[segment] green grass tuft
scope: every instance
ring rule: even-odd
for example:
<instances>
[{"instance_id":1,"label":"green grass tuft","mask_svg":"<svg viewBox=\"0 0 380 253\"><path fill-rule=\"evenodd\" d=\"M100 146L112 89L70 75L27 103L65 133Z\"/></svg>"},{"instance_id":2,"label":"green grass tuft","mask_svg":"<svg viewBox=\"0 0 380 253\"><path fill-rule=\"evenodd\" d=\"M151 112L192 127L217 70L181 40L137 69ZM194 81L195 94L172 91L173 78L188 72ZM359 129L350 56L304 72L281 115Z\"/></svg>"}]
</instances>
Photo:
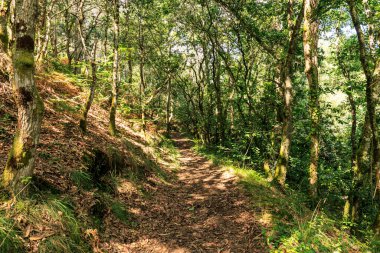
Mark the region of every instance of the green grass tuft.
<instances>
[{"instance_id":1,"label":"green grass tuft","mask_svg":"<svg viewBox=\"0 0 380 253\"><path fill-rule=\"evenodd\" d=\"M52 236L42 241L39 246L38 252L41 253L63 252L66 253L87 253L92 252L89 247L89 246L83 244L79 244L74 241L69 237L63 236Z\"/></svg>"},{"instance_id":2,"label":"green grass tuft","mask_svg":"<svg viewBox=\"0 0 380 253\"><path fill-rule=\"evenodd\" d=\"M24 248L23 243L21 239L21 235L22 235L21 231L17 230L17 227L15 227L15 223L13 220L5 218L4 213L0 213L0 253L4 253L23 252Z\"/></svg>"},{"instance_id":3,"label":"green grass tuft","mask_svg":"<svg viewBox=\"0 0 380 253\"><path fill-rule=\"evenodd\" d=\"M94 183L91 176L88 172L82 170L78 170L71 173L70 176L71 179L77 187L78 187L85 190L89 190L93 188L94 188Z\"/></svg>"},{"instance_id":4,"label":"green grass tuft","mask_svg":"<svg viewBox=\"0 0 380 253\"><path fill-rule=\"evenodd\" d=\"M59 112L67 112L72 113L74 114L79 112L81 108L81 106L79 105L74 106L70 105L67 101L58 99L52 99L51 101L53 104L54 109Z\"/></svg>"},{"instance_id":5,"label":"green grass tuft","mask_svg":"<svg viewBox=\"0 0 380 253\"><path fill-rule=\"evenodd\" d=\"M311 211L308 207L310 200L305 194L288 188L285 194L267 181L263 175L252 168L241 168L238 163L226 156L218 148L206 148L197 143L193 150L208 158L218 165L232 172L240 178L239 182L246 191L252 200L253 206L257 210L258 223L262 225L262 233L271 252L290 252L288 253L309 252L379 252L373 236L369 236L365 243L341 228L341 224L327 215L323 209L323 200L321 200L316 209Z\"/></svg>"},{"instance_id":6,"label":"green grass tuft","mask_svg":"<svg viewBox=\"0 0 380 253\"><path fill-rule=\"evenodd\" d=\"M121 203L119 202L113 202L111 206L111 210L112 212L115 216L116 217L125 224L133 227L137 226L137 223L133 221L133 216L132 214L128 212L127 208Z\"/></svg>"}]
</instances>

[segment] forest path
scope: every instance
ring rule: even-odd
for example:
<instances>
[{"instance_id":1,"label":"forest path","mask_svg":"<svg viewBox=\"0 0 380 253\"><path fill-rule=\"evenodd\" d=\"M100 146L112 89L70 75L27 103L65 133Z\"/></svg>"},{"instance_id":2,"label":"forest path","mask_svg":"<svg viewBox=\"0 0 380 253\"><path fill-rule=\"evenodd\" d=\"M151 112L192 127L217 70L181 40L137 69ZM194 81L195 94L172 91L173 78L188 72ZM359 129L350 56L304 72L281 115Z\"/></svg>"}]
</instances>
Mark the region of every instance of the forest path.
<instances>
[{"instance_id":1,"label":"forest path","mask_svg":"<svg viewBox=\"0 0 380 253\"><path fill-rule=\"evenodd\" d=\"M232 174L214 165L209 160L196 154L192 149L193 143L189 140L177 135L173 138L180 153L180 169L177 174L178 180L169 185L158 186L157 190L150 199L143 204L138 220L139 225L137 238L124 248L123 252L164 253L213 252L226 253L239 252L243 253L256 252L266 252L260 228L250 207L249 199L237 184L237 178Z\"/></svg>"}]
</instances>

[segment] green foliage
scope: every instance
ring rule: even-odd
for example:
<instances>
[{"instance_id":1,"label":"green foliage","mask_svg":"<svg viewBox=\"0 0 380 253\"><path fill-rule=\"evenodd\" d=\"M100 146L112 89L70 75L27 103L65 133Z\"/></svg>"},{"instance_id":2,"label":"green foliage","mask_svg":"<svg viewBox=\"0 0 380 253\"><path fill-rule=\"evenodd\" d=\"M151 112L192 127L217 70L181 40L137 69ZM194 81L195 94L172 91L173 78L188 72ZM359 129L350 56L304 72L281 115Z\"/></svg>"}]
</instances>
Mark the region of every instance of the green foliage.
<instances>
[{"instance_id":1,"label":"green foliage","mask_svg":"<svg viewBox=\"0 0 380 253\"><path fill-rule=\"evenodd\" d=\"M206 155L217 164L230 166L241 178L241 183L255 199L255 204L268 210L273 218L271 227L264 231L269 245L277 249L283 247L289 251L300 252L350 251L357 242L338 228L345 200L355 193L360 203L357 220L344 223L359 237L372 238L366 231L372 228L380 209L379 202L373 200L375 177L371 165L371 146L365 157L362 170L363 182L355 184L352 161L361 138L367 108L365 83L358 39L353 28L347 3L352 2L357 9L362 26L369 68L372 73L379 58L379 43L376 39L380 9L378 1L366 1L320 0L314 17L320 25L318 54L319 72L319 127L310 124L310 95L314 94L306 85L304 53L301 32L309 30L302 22L300 31L293 31L297 19L303 16L302 1L248 0L243 1L223 0L209 1L208 0L123 1L119 43L120 69L119 98L117 116L130 119L129 123L140 126L145 135L137 146L135 140L123 139L123 145L128 151L128 158L107 145L101 148L106 150L85 169L72 172L69 177L80 190L96 189L102 193L111 195L115 193L121 176L131 181L143 190L142 182L152 173L165 182L171 180L170 175L160 168L159 163L171 162L174 172L178 167L178 154L172 142L166 137L151 138L142 124L142 114L147 125L155 124L161 130L169 115L174 132L177 127L199 140L197 151ZM76 28L75 15L64 14L77 12L76 5L68 6L63 2L52 7L51 24L54 34L48 44L48 55L43 68L64 72L69 80L84 92L92 83L88 56L73 32ZM95 102L105 109L110 109L110 84L113 78L112 22L111 12L102 10L107 1L85 1L84 9L93 11L85 13L84 42L88 52L97 57L97 81ZM276 168L285 119L292 119L290 154L286 182L288 195L283 195L272 185L263 179L263 166L269 174ZM317 207L318 199L308 198L311 133L319 132L318 193L324 208L318 207L314 216L312 210ZM50 99L52 106L56 111L77 114L82 108L82 104L68 100ZM30 52L15 52L15 66L24 69L34 67L34 58ZM287 116L284 101L290 98L284 96L285 81L290 84L293 101ZM45 242L49 251L63 251L48 244L71 244L62 238L51 237ZM39 157L52 163L58 163L57 158L42 150ZM128 211L117 205L112 210L121 221ZM16 119L5 113L0 116L0 123L10 123ZM109 196L97 208L97 210L114 203ZM300 36L295 37L294 52L289 37L295 34ZM374 28L374 44L370 46L372 27ZM7 130L0 125L0 135L6 135ZM55 38L57 52L51 53ZM72 56L72 67L66 64ZM41 39L42 47L44 36L42 27ZM64 46L67 41L68 47L65 53ZM368 238L368 246L374 241ZM339 237L343 243L336 242Z\"/></svg>"},{"instance_id":2,"label":"green foliage","mask_svg":"<svg viewBox=\"0 0 380 253\"><path fill-rule=\"evenodd\" d=\"M262 232L272 252L292 252L296 253L301 252L366 252L376 252L376 239L369 235L366 243L361 242L358 238L350 234L345 230L340 229L341 223L328 216L324 209L325 202L322 199L314 210L308 209L310 199L307 195L288 188L285 194L280 191L265 179L262 174L250 168L243 168L239 166L239 162L232 160L225 155L218 148L210 149L203 146L199 144L195 146L195 150L210 159L220 166L224 166L226 170L233 171L239 178L241 184L249 195L255 208L261 210L262 216L257 218L262 225Z\"/></svg>"},{"instance_id":3,"label":"green foliage","mask_svg":"<svg viewBox=\"0 0 380 253\"><path fill-rule=\"evenodd\" d=\"M79 104L74 106L69 103L68 101L59 99L52 99L51 102L53 103L54 109L60 112L78 113L80 111L81 107Z\"/></svg>"},{"instance_id":4,"label":"green foliage","mask_svg":"<svg viewBox=\"0 0 380 253\"><path fill-rule=\"evenodd\" d=\"M11 115L7 113L2 113L2 115L0 117L0 121L4 122L8 122L14 120L14 117Z\"/></svg>"},{"instance_id":5,"label":"green foliage","mask_svg":"<svg viewBox=\"0 0 380 253\"><path fill-rule=\"evenodd\" d=\"M117 192L117 188L119 184L119 178L117 174L110 172L100 181L96 183L97 186L100 190L111 194L115 194Z\"/></svg>"},{"instance_id":6,"label":"green foliage","mask_svg":"<svg viewBox=\"0 0 380 253\"><path fill-rule=\"evenodd\" d=\"M54 195L41 203L36 205L33 209L32 214L33 219L36 223L41 222L44 218L44 214L48 215L53 222L53 223L62 224L63 226L62 236L66 236L70 238L73 242L78 243L81 241L81 233L80 224L77 219L75 215L73 207L69 201L64 199L63 200L55 198Z\"/></svg>"},{"instance_id":7,"label":"green foliage","mask_svg":"<svg viewBox=\"0 0 380 253\"><path fill-rule=\"evenodd\" d=\"M88 253L92 252L88 246L79 245L72 241L69 237L63 236L51 236L45 240L40 243L38 251L40 253L60 252L75 253Z\"/></svg>"},{"instance_id":8,"label":"green foliage","mask_svg":"<svg viewBox=\"0 0 380 253\"><path fill-rule=\"evenodd\" d=\"M12 217L23 217L28 223L32 230L28 236L32 236L41 237L41 241L38 246L38 252L90 252L87 242L82 237L82 229L83 225L78 220L71 202L55 195L44 192L35 193L28 199L18 200L10 212ZM1 213L0 222L0 252L18 252L23 249L24 241L21 240L21 232L18 231L18 226L25 226L17 220L6 219L3 212Z\"/></svg>"},{"instance_id":9,"label":"green foliage","mask_svg":"<svg viewBox=\"0 0 380 253\"><path fill-rule=\"evenodd\" d=\"M299 225L299 227L292 230L290 236L282 240L281 243L280 249L289 252L346 252L357 251L364 252L370 249L368 246L362 243L355 238L349 235L344 231L337 229L337 225L332 219L327 218L323 213L312 218L312 220Z\"/></svg>"},{"instance_id":10,"label":"green foliage","mask_svg":"<svg viewBox=\"0 0 380 253\"><path fill-rule=\"evenodd\" d=\"M75 183L75 185L82 189L89 190L93 188L94 187L94 183L90 174L87 172L83 170L76 170L78 171L73 171L70 175L71 180Z\"/></svg>"},{"instance_id":11,"label":"green foliage","mask_svg":"<svg viewBox=\"0 0 380 253\"><path fill-rule=\"evenodd\" d=\"M17 50L15 53L14 60L15 58L14 64L15 68L24 69L31 69L33 66L34 68L34 56L33 52L25 51L21 50Z\"/></svg>"},{"instance_id":12,"label":"green foliage","mask_svg":"<svg viewBox=\"0 0 380 253\"><path fill-rule=\"evenodd\" d=\"M167 137L163 136L159 136L154 142L153 140L152 146L154 147L155 153L154 155L159 159L161 159L169 161L173 166L172 170L174 171L178 170L179 166L179 162L178 160L179 154L178 150L175 146L173 140ZM158 170L158 175L162 175L162 179L166 180L169 178Z\"/></svg>"},{"instance_id":13,"label":"green foliage","mask_svg":"<svg viewBox=\"0 0 380 253\"><path fill-rule=\"evenodd\" d=\"M121 221L125 224L135 227L137 226L137 223L133 221L133 215L130 213L129 213L127 209L122 203L118 202L114 202L113 204L112 202L111 209L112 213Z\"/></svg>"},{"instance_id":14,"label":"green foliage","mask_svg":"<svg viewBox=\"0 0 380 253\"><path fill-rule=\"evenodd\" d=\"M16 226L16 222L10 219L6 218L4 213L0 211L0 253L15 253L23 251L24 249L23 241L21 239L22 233L18 230Z\"/></svg>"}]
</instances>

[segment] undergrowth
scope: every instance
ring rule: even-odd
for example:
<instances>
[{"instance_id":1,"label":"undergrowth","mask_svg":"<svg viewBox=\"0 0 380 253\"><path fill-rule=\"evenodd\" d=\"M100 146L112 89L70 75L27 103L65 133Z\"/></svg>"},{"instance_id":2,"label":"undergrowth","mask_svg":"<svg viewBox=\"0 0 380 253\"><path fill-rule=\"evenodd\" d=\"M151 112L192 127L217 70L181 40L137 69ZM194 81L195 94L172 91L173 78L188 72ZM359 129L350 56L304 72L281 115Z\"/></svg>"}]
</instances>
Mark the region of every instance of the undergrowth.
<instances>
[{"instance_id":1,"label":"undergrowth","mask_svg":"<svg viewBox=\"0 0 380 253\"><path fill-rule=\"evenodd\" d=\"M0 212L0 253L5 253L20 252L24 251L24 247L23 242L21 238L22 234L22 232L15 227L15 223L16 222L11 219L5 217L5 213L4 212Z\"/></svg>"},{"instance_id":2,"label":"undergrowth","mask_svg":"<svg viewBox=\"0 0 380 253\"><path fill-rule=\"evenodd\" d=\"M177 154L172 141L157 133L151 134L139 143L132 142L129 136L117 136L122 139L120 146L113 145L98 147L103 149L104 156L97 160L81 161L81 165L77 169L69 168L69 172L57 171L62 179L61 183L69 189L77 191L78 195L68 193L57 188L51 182L45 181L44 177L33 177L31 191L26 199L19 199L15 202L7 202L8 198L0 193L0 198L10 205L3 204L0 209L0 253L25 252L29 251L45 253L51 252L64 253L81 253L92 252L93 245L86 236L86 230L96 230L100 232L100 239L106 225L105 219L110 217L119 221L130 228L134 228L138 226L136 219L130 211L128 206L118 195L118 186L123 180L129 182L144 196L148 196L149 192L145 186L148 177L154 177L164 182L171 180L169 174L161 168L160 162L165 159L169 159L171 163L175 161ZM53 80L58 77L62 90L67 82L77 87L79 91L87 90L89 83L86 76L74 74L62 64L54 64L51 74L47 73L38 78L42 80ZM51 105L51 109L69 119L77 115L81 107L78 103L74 103L72 96L60 94L45 101ZM55 150L42 149L38 154L38 158L49 164L60 166L62 157L58 156ZM11 115L5 114L0 117L1 122L11 120ZM87 206L80 206L84 197L92 203ZM102 102L95 98L95 103ZM68 125L67 128L76 126ZM94 149L87 152L93 153ZM47 81L45 86L50 85ZM125 153L119 151L123 149Z\"/></svg>"},{"instance_id":3,"label":"undergrowth","mask_svg":"<svg viewBox=\"0 0 380 253\"><path fill-rule=\"evenodd\" d=\"M200 154L212 160L213 163L221 166L237 175L240 180L239 182L244 188L251 199L254 206L252 206L257 213L257 222L262 226L262 233L271 252L293 252L291 253L306 252L380 252L379 246L371 233L364 238L357 238L342 228L342 223L330 217L327 212L323 209L324 199L322 198L314 210L309 209L309 197L303 193L288 188L285 194L275 186L268 182L262 174L252 168L246 167L242 168L241 164L229 157L221 150L215 147L207 148L196 141L195 150Z\"/></svg>"},{"instance_id":4,"label":"undergrowth","mask_svg":"<svg viewBox=\"0 0 380 253\"><path fill-rule=\"evenodd\" d=\"M55 195L45 192L34 193L26 199L20 199L15 203L11 204L9 208L3 211L0 215L0 252L9 253L30 251L37 248L40 253L55 252L84 253L91 252L90 247L82 235L83 223L78 218L74 211L74 207L70 200L63 196ZM26 250L25 245L32 247Z\"/></svg>"},{"instance_id":5,"label":"undergrowth","mask_svg":"<svg viewBox=\"0 0 380 253\"><path fill-rule=\"evenodd\" d=\"M130 226L131 227L137 227L138 224L134 221L134 217L133 216L128 210L123 203L119 202L116 201L111 204L111 210L112 212L119 220L125 224Z\"/></svg>"}]
</instances>

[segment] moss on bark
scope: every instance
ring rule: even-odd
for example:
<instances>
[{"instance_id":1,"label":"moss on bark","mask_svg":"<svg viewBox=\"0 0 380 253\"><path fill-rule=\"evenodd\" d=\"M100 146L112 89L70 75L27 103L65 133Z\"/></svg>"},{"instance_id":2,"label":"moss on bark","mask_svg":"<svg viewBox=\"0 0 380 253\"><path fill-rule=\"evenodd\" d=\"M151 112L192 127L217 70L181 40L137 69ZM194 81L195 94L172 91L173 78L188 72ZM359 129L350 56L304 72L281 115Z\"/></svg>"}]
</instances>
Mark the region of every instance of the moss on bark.
<instances>
[{"instance_id":1,"label":"moss on bark","mask_svg":"<svg viewBox=\"0 0 380 253\"><path fill-rule=\"evenodd\" d=\"M17 50L15 53L13 62L15 68L25 69L29 69L34 68L34 56L33 52L30 52L22 50Z\"/></svg>"}]
</instances>

